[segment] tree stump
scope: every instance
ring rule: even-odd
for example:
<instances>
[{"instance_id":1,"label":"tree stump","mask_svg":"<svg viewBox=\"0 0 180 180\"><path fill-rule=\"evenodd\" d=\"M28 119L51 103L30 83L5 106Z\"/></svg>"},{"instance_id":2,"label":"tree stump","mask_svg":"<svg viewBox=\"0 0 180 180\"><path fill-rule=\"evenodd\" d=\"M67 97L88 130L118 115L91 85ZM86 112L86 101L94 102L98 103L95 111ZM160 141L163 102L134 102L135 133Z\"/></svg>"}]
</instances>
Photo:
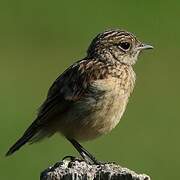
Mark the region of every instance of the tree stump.
<instances>
[{"instance_id":1,"label":"tree stump","mask_svg":"<svg viewBox=\"0 0 180 180\"><path fill-rule=\"evenodd\" d=\"M50 167L45 170L41 173L40 180L150 180L150 176L143 174L138 174L131 170L122 167L113 163L107 163L99 165L90 165L83 161L76 160L72 161L64 160L62 161L57 163L52 167Z\"/></svg>"}]
</instances>

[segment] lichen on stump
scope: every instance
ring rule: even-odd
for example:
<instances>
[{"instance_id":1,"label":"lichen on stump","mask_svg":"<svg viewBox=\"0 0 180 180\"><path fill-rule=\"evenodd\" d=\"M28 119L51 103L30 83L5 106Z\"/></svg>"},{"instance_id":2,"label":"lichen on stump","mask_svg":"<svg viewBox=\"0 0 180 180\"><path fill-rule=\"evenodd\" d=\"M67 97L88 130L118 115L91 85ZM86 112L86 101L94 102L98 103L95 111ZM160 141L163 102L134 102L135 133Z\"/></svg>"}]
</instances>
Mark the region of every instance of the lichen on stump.
<instances>
[{"instance_id":1,"label":"lichen on stump","mask_svg":"<svg viewBox=\"0 0 180 180\"><path fill-rule=\"evenodd\" d=\"M99 165L91 165L87 164L85 161L74 160L76 161L70 161L64 160L58 163L57 163L52 167L50 167L43 171L41 174L40 180L150 180L150 176L143 174L138 174L131 170L122 167L113 163L107 163Z\"/></svg>"}]
</instances>

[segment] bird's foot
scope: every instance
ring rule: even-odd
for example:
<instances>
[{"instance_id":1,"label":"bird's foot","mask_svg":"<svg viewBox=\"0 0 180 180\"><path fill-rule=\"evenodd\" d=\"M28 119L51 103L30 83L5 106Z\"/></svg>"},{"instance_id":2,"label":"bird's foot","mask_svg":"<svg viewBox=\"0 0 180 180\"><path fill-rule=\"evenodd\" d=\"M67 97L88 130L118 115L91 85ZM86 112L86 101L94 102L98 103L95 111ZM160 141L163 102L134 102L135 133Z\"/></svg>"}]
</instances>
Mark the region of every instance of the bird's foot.
<instances>
[{"instance_id":1,"label":"bird's foot","mask_svg":"<svg viewBox=\"0 0 180 180\"><path fill-rule=\"evenodd\" d=\"M81 162L85 161L87 164L91 165L95 165L106 164L103 162L97 161L95 158L91 159L88 157L84 156L79 158L80 157L76 157L69 155L65 156L62 160L62 161L68 159L72 162L78 161Z\"/></svg>"},{"instance_id":2,"label":"bird's foot","mask_svg":"<svg viewBox=\"0 0 180 180\"><path fill-rule=\"evenodd\" d=\"M85 161L87 164L92 165L99 165L100 163L100 162L96 160L96 158L89 153L85 152L81 151L83 152L80 152L80 154L84 162Z\"/></svg>"},{"instance_id":3,"label":"bird's foot","mask_svg":"<svg viewBox=\"0 0 180 180\"><path fill-rule=\"evenodd\" d=\"M90 158L85 156L82 158L76 157L69 155L67 156L66 156L61 160L64 160L68 159L72 162L79 161L77 162L81 162L85 161L87 164L92 165L100 165L111 164L115 164L115 162L105 162L96 160L95 158L91 159Z\"/></svg>"},{"instance_id":4,"label":"bird's foot","mask_svg":"<svg viewBox=\"0 0 180 180\"><path fill-rule=\"evenodd\" d=\"M69 155L67 156L65 156L62 160L70 159L68 160L72 161L80 161L80 159L76 157ZM81 159L81 161L82 161L82 160Z\"/></svg>"},{"instance_id":5,"label":"bird's foot","mask_svg":"<svg viewBox=\"0 0 180 180\"><path fill-rule=\"evenodd\" d=\"M111 164L116 164L116 162L112 161L114 162L108 162L110 161L106 162L102 161L97 161L100 163L96 165L100 165Z\"/></svg>"}]
</instances>

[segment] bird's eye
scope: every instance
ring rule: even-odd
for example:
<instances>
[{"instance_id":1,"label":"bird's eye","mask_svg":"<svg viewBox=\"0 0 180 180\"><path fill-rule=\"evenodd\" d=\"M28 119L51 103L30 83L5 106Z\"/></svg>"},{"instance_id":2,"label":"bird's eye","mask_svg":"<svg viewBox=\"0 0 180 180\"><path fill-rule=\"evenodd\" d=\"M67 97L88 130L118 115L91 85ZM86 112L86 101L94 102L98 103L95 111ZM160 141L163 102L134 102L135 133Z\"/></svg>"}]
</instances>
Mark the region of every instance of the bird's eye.
<instances>
[{"instance_id":1,"label":"bird's eye","mask_svg":"<svg viewBox=\"0 0 180 180\"><path fill-rule=\"evenodd\" d=\"M124 50L128 50L130 47L130 43L128 42L122 42L119 44L120 48L122 48Z\"/></svg>"}]
</instances>

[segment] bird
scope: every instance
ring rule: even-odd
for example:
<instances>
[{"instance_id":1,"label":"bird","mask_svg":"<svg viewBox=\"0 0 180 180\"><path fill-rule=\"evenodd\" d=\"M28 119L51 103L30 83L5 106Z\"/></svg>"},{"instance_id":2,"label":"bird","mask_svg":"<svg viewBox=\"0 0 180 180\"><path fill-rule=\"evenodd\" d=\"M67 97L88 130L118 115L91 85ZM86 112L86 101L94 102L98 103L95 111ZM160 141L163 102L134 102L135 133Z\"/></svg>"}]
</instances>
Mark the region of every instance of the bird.
<instances>
[{"instance_id":1,"label":"bird","mask_svg":"<svg viewBox=\"0 0 180 180\"><path fill-rule=\"evenodd\" d=\"M31 144L40 141L46 137L50 137L56 133L59 133L67 139L75 148L79 153L84 161L94 164L99 164L98 160L79 143L79 141L88 141L108 133L117 126L126 108L129 98L133 91L135 85L136 75L133 69L133 66L136 62L139 54L142 50L154 48L153 46L143 43L132 33L122 29L108 29L96 35L88 47L86 55L83 59L76 61L61 74L59 76L53 83L48 92L45 100L40 107L36 118L23 134L17 142L10 148L6 154L7 157L12 154L26 144Z\"/></svg>"}]
</instances>

